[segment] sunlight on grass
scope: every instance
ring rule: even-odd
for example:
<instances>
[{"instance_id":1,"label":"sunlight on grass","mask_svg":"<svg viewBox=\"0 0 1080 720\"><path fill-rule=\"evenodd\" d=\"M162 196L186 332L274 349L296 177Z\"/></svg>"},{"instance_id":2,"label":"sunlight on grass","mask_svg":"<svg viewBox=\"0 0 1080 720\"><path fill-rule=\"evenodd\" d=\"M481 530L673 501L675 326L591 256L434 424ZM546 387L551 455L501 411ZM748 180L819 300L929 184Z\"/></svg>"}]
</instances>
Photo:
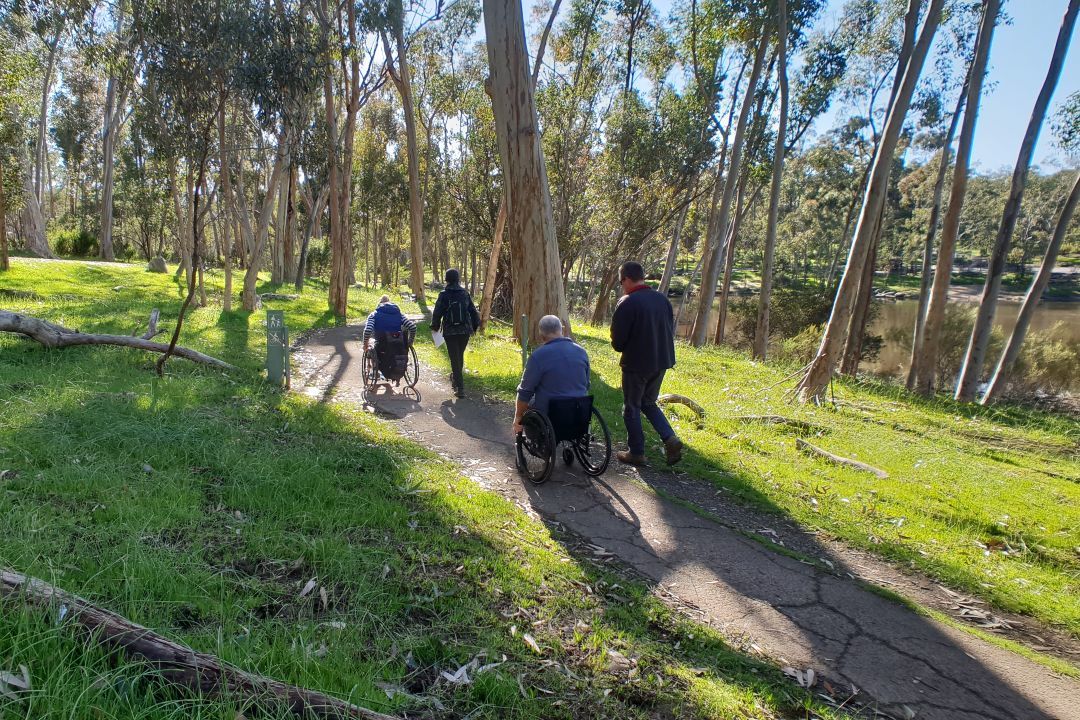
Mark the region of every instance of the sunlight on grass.
<instances>
[{"instance_id":1,"label":"sunlight on grass","mask_svg":"<svg viewBox=\"0 0 1080 720\"><path fill-rule=\"evenodd\" d=\"M1009 406L982 408L943 400L921 401L880 382L839 380L835 385L836 407L796 405L786 394L794 381L785 378L796 368L755 362L732 350L711 347L697 350L681 343L677 349L678 364L665 381L664 391L688 395L707 408L708 416L703 430L675 413L674 424L690 449L680 469L713 484L742 501L768 511L788 515L801 524L931 575L1010 611L1028 614L1080 636L1080 427L1070 418ZM488 338L475 338L466 354L467 382L509 400L521 374L520 350L500 325ZM618 357L609 346L606 329L574 324L575 337L588 349L594 370L593 391L618 443L624 442ZM889 472L888 480L808 456L795 450L795 437L804 437L836 454L858 459ZM748 417L775 414L808 423L811 430L749 421ZM420 343L424 359L445 368L446 358L427 343ZM662 466L662 450L649 429L651 463Z\"/></svg>"},{"instance_id":2,"label":"sunlight on grass","mask_svg":"<svg viewBox=\"0 0 1080 720\"><path fill-rule=\"evenodd\" d=\"M500 718L791 717L837 716L788 683L774 667L742 655L719 636L673 614L646 587L570 557L558 537L499 496L482 490L447 463L396 434L394 428L353 406L319 403L272 389L259 379L265 345L264 314L222 313L212 305L193 311L180 342L237 364L239 370L223 373L174 359L161 381L152 373L153 356L124 348L86 347L51 351L8 334L0 338L0 469L11 470L0 482L0 564L36 575L154 629L254 672L325 691L386 712L424 712L441 703L453 717ZM0 670L28 666L35 690L0 711L44 717L232 718L238 704L228 699L184 699L159 684L142 666L117 662L47 615L17 608L0 614ZM140 268L15 260L11 272L0 275L0 289L20 290L22 297L5 297L4 306L84 330L120 333L141 332L151 307L160 307L165 329L174 322L182 291L173 277L148 274ZM325 288L313 283L297 301L280 301L293 332L334 322L325 309ZM439 679L475 658L494 667L460 687ZM634 678L609 672L608 653L613 648L638 662ZM360 319L380 293L356 290L349 309ZM520 638L527 630L543 652L536 655ZM210 295L220 294L220 275L210 273Z\"/></svg>"}]
</instances>

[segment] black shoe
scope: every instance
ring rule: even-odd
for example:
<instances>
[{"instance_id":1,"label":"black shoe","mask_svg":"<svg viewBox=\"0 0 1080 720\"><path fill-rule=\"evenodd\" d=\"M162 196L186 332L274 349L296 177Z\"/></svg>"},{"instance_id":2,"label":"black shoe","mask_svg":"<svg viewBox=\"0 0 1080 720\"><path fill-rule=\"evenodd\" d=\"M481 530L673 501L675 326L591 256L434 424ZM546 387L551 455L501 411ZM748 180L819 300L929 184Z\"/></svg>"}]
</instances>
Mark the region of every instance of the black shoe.
<instances>
[{"instance_id":1,"label":"black shoe","mask_svg":"<svg viewBox=\"0 0 1080 720\"><path fill-rule=\"evenodd\" d=\"M454 393L455 397L460 398L464 398L466 397L464 389L462 387L454 388Z\"/></svg>"},{"instance_id":2,"label":"black shoe","mask_svg":"<svg viewBox=\"0 0 1080 720\"><path fill-rule=\"evenodd\" d=\"M667 465L673 465L679 462L682 458L683 444L677 436L673 436L663 443L664 445Z\"/></svg>"}]
</instances>

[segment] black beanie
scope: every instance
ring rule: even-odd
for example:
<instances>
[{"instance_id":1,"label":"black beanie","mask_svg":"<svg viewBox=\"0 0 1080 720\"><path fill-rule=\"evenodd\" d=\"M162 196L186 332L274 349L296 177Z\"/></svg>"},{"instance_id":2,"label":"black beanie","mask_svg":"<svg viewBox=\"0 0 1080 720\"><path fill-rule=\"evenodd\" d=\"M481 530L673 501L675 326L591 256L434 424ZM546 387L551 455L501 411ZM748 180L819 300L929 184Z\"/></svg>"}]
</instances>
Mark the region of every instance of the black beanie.
<instances>
[{"instance_id":1,"label":"black beanie","mask_svg":"<svg viewBox=\"0 0 1080 720\"><path fill-rule=\"evenodd\" d=\"M455 285L460 283L460 274L458 270L451 268L446 271L445 276L445 282L449 285Z\"/></svg>"}]
</instances>

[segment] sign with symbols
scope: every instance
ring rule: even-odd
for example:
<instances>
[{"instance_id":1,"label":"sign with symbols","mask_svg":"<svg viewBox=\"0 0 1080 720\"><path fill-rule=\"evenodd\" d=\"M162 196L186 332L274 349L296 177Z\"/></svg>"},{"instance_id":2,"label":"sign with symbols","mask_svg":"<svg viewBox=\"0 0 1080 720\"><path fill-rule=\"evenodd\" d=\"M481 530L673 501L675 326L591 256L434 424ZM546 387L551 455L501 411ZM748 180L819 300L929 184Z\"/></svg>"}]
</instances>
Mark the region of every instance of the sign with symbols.
<instances>
[{"instance_id":1,"label":"sign with symbols","mask_svg":"<svg viewBox=\"0 0 1080 720\"><path fill-rule=\"evenodd\" d=\"M279 386L283 384L287 387L289 382L288 335L284 317L284 310L267 310L267 356L266 365L268 380L273 384Z\"/></svg>"}]
</instances>

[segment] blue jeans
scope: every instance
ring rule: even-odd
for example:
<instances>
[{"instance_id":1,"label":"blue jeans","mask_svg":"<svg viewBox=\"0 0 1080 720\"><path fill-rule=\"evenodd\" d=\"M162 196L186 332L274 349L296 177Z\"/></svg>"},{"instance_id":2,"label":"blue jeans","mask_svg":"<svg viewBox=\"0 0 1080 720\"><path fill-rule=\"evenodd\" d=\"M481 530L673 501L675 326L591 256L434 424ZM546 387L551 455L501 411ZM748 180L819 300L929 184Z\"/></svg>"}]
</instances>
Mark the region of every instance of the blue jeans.
<instances>
[{"instance_id":1,"label":"blue jeans","mask_svg":"<svg viewBox=\"0 0 1080 720\"><path fill-rule=\"evenodd\" d=\"M665 442L675 434L665 415L656 403L666 371L662 370L649 376L625 370L622 373L622 385L624 397L624 410L623 414L628 436L628 450L635 455L643 455L645 450L645 441L641 416L643 413L660 437Z\"/></svg>"}]
</instances>

